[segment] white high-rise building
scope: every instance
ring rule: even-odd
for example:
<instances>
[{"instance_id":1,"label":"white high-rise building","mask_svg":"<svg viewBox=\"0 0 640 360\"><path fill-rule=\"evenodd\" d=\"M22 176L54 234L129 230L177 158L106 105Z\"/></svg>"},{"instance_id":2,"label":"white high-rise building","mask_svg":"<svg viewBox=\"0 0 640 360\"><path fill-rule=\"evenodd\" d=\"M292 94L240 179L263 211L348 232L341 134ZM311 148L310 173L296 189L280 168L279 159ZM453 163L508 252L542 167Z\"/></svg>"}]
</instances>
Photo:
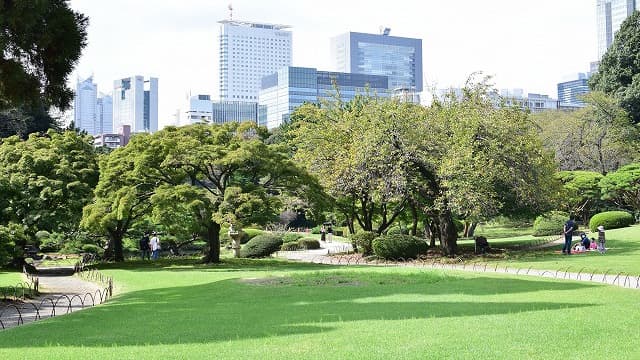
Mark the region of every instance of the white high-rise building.
<instances>
[{"instance_id":1,"label":"white high-rise building","mask_svg":"<svg viewBox=\"0 0 640 360\"><path fill-rule=\"evenodd\" d=\"M615 34L619 29L623 21L636 10L638 10L638 0L597 0L597 25L598 47L598 60L601 60L606 51L613 42Z\"/></svg>"},{"instance_id":2,"label":"white high-rise building","mask_svg":"<svg viewBox=\"0 0 640 360\"><path fill-rule=\"evenodd\" d=\"M257 102L262 77L274 73L280 69L291 65L292 57L292 35L291 31L283 31L290 26L230 20L222 20L219 40L220 44L219 70L220 78L220 101L231 101Z\"/></svg>"},{"instance_id":3,"label":"white high-rise building","mask_svg":"<svg viewBox=\"0 0 640 360\"><path fill-rule=\"evenodd\" d=\"M94 135L98 133L98 126L96 114L97 96L97 84L93 83L93 78L92 76L84 80L77 79L76 92L74 102L74 123L76 128L85 131L89 134Z\"/></svg>"},{"instance_id":4,"label":"white high-rise building","mask_svg":"<svg viewBox=\"0 0 640 360\"><path fill-rule=\"evenodd\" d=\"M97 126L97 134L111 133L114 131L113 126L113 104L111 95L100 94L100 95L97 99L96 112Z\"/></svg>"},{"instance_id":5,"label":"white high-rise building","mask_svg":"<svg viewBox=\"0 0 640 360\"><path fill-rule=\"evenodd\" d=\"M113 129L116 130L120 128L124 125L130 125L132 133L141 132L148 132L152 133L158 131L158 79L152 77L145 80L143 76L132 76L134 77L125 78L114 81L113 102Z\"/></svg>"}]
</instances>

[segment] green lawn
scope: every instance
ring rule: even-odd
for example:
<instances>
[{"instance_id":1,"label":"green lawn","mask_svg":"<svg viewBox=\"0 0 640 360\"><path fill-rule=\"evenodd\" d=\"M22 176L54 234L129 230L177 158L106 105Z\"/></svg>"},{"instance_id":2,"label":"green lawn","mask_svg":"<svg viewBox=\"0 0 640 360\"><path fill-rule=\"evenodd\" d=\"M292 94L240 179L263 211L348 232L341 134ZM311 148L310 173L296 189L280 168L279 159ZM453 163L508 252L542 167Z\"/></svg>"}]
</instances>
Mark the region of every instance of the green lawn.
<instances>
[{"instance_id":1,"label":"green lawn","mask_svg":"<svg viewBox=\"0 0 640 360\"><path fill-rule=\"evenodd\" d=\"M605 255L595 252L590 252L565 256L559 253L563 245L557 245L549 248L532 251L508 251L504 257L494 258L480 258L475 261L488 261L493 262L498 261L501 265L513 267L558 270L581 271L586 272L615 274L624 273L639 276L640 272L640 225L606 231L606 245L608 249ZM578 238L573 238L575 243ZM510 239L500 239L506 241Z\"/></svg>"},{"instance_id":2,"label":"green lawn","mask_svg":"<svg viewBox=\"0 0 640 360\"><path fill-rule=\"evenodd\" d=\"M80 312L0 332L0 358L47 359L389 359L629 359L638 354L640 316L637 291L596 284L510 276L391 268L357 267L341 268L307 264L292 264L276 261L245 261L216 266L200 266L190 261L170 262L166 260L155 263L128 263L124 269L108 268L104 271L114 276L119 295L104 305Z\"/></svg>"},{"instance_id":3,"label":"green lawn","mask_svg":"<svg viewBox=\"0 0 640 360\"><path fill-rule=\"evenodd\" d=\"M4 270L0 269L0 287L10 286L14 286L19 283L24 281L24 279L21 272Z\"/></svg>"}]
</instances>

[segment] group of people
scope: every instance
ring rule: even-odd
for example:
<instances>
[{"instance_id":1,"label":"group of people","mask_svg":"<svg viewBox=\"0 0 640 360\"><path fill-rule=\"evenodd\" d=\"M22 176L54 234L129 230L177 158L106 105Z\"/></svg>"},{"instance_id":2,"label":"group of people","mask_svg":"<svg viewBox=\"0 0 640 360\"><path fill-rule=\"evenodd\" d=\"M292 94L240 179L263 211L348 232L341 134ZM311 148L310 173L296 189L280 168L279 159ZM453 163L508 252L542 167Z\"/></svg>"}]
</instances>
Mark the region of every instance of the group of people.
<instances>
[{"instance_id":1,"label":"group of people","mask_svg":"<svg viewBox=\"0 0 640 360\"><path fill-rule=\"evenodd\" d=\"M140 240L139 244L141 253L142 260L147 259L147 260L151 259L155 260L158 259L160 250L161 250L160 241L157 232L154 231L150 234L153 236L149 237L150 233L148 231L143 234Z\"/></svg>"},{"instance_id":2,"label":"group of people","mask_svg":"<svg viewBox=\"0 0 640 360\"><path fill-rule=\"evenodd\" d=\"M577 225L571 218L564 224L563 233L565 241L562 250L562 254L570 255L572 251L576 253L581 253L587 251L598 251L601 253L606 253L605 240L605 231L604 226L601 225L597 227L598 233L598 239L593 238L589 239L583 231L580 235L581 240L572 247L572 237L575 230L577 230Z\"/></svg>"},{"instance_id":3,"label":"group of people","mask_svg":"<svg viewBox=\"0 0 640 360\"><path fill-rule=\"evenodd\" d=\"M320 229L321 239L321 241L332 242L332 238L333 232L332 226L330 225L329 224L327 228L325 228L325 225L323 224Z\"/></svg>"}]
</instances>

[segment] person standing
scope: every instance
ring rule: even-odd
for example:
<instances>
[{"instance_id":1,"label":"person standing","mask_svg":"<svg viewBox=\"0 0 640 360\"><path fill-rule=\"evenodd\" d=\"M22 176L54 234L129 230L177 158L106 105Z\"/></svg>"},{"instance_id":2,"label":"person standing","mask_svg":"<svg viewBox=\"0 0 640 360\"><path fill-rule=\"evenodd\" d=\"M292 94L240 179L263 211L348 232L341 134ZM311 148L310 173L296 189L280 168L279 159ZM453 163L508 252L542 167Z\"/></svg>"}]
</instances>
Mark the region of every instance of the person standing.
<instances>
[{"instance_id":1,"label":"person standing","mask_svg":"<svg viewBox=\"0 0 640 360\"><path fill-rule=\"evenodd\" d=\"M570 255L571 253L571 245L573 232L575 231L576 227L576 225L572 218L570 217L568 221L564 224L563 231L565 241L562 249L562 253L565 254Z\"/></svg>"},{"instance_id":2,"label":"person standing","mask_svg":"<svg viewBox=\"0 0 640 360\"><path fill-rule=\"evenodd\" d=\"M141 238L139 244L141 255L142 260L146 259L149 260L150 258L150 244L149 233L145 232Z\"/></svg>"},{"instance_id":3,"label":"person standing","mask_svg":"<svg viewBox=\"0 0 640 360\"><path fill-rule=\"evenodd\" d=\"M159 237L158 237L156 232L154 230L152 238L150 240L150 245L152 253L151 258L151 259L156 260L159 256L159 252L161 248L160 243Z\"/></svg>"},{"instance_id":4,"label":"person standing","mask_svg":"<svg viewBox=\"0 0 640 360\"><path fill-rule=\"evenodd\" d=\"M603 255L606 251L605 242L605 230L604 226L601 225L597 227L598 233L598 249Z\"/></svg>"},{"instance_id":5,"label":"person standing","mask_svg":"<svg viewBox=\"0 0 640 360\"><path fill-rule=\"evenodd\" d=\"M330 224L327 229L327 242L332 242L332 238L333 232L332 225Z\"/></svg>"},{"instance_id":6,"label":"person standing","mask_svg":"<svg viewBox=\"0 0 640 360\"><path fill-rule=\"evenodd\" d=\"M321 241L325 241L326 239L326 230L324 225L322 225L320 229L321 238L320 239Z\"/></svg>"}]
</instances>

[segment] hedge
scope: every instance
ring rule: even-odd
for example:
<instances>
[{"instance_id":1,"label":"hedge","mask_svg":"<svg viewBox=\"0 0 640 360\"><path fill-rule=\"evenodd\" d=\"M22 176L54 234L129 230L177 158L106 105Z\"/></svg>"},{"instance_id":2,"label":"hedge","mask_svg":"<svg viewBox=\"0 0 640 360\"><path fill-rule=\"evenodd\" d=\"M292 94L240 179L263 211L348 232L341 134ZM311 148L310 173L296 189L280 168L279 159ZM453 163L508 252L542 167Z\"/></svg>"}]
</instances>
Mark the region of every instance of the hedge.
<instances>
[{"instance_id":1,"label":"hedge","mask_svg":"<svg viewBox=\"0 0 640 360\"><path fill-rule=\"evenodd\" d=\"M633 215L625 211L610 211L606 212L599 213L591 217L589 224L589 229L593 232L597 231L597 227L601 225L604 226L605 230L612 229L621 228L629 226L634 224L635 220Z\"/></svg>"},{"instance_id":2,"label":"hedge","mask_svg":"<svg viewBox=\"0 0 640 360\"><path fill-rule=\"evenodd\" d=\"M370 256L373 252L372 245L372 241L377 237L376 233L368 231L360 231L350 236L353 248L362 253L363 256Z\"/></svg>"},{"instance_id":3,"label":"hedge","mask_svg":"<svg viewBox=\"0 0 640 360\"><path fill-rule=\"evenodd\" d=\"M428 246L427 242L425 240L406 235L397 234L395 235L387 235L378 237L373 240L372 245L373 251L376 256L387 259L393 259L395 260L400 258L409 259L415 259L420 254L426 253Z\"/></svg>"},{"instance_id":4,"label":"hedge","mask_svg":"<svg viewBox=\"0 0 640 360\"><path fill-rule=\"evenodd\" d=\"M568 221L569 215L566 213L558 211L552 211L537 217L534 222L533 229L534 230L533 235L535 236L539 236L558 235L562 234L564 224Z\"/></svg>"},{"instance_id":5,"label":"hedge","mask_svg":"<svg viewBox=\"0 0 640 360\"><path fill-rule=\"evenodd\" d=\"M273 253L279 250L283 242L281 237L277 235L271 234L262 234L256 236L252 239L242 248L241 253L241 257L251 258L268 257Z\"/></svg>"},{"instance_id":6,"label":"hedge","mask_svg":"<svg viewBox=\"0 0 640 360\"><path fill-rule=\"evenodd\" d=\"M309 250L314 249L320 249L320 242L317 240L313 238L303 238L298 240L298 246L301 248Z\"/></svg>"},{"instance_id":7,"label":"hedge","mask_svg":"<svg viewBox=\"0 0 640 360\"><path fill-rule=\"evenodd\" d=\"M303 237L303 235L298 233L288 232L282 236L282 240L283 242L284 243L296 242Z\"/></svg>"}]
</instances>

